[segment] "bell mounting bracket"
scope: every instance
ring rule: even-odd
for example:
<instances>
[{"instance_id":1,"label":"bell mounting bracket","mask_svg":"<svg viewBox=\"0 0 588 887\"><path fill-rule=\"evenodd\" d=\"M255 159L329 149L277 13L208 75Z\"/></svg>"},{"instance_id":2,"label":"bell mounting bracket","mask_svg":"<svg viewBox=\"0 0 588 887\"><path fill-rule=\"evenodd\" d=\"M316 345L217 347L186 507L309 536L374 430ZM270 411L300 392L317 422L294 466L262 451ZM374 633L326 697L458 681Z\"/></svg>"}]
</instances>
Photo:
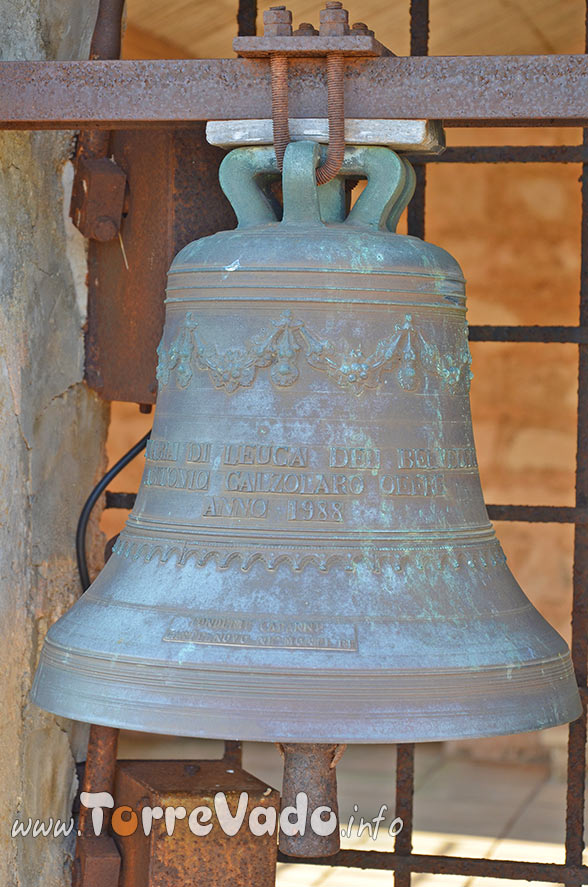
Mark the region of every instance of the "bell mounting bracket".
<instances>
[{"instance_id":1,"label":"bell mounting bracket","mask_svg":"<svg viewBox=\"0 0 588 887\"><path fill-rule=\"evenodd\" d=\"M342 164L345 145L344 80L344 59L350 56L389 56L394 55L374 38L374 34L363 21L349 27L348 14L339 0L327 0L326 6L320 13L320 27L318 31L309 23L302 23L295 32L292 28L292 13L284 6L275 6L264 12L264 36L236 37L232 45L239 56L254 58L269 57L271 70L273 139L278 170L282 170L285 149L291 140L288 113L288 64L290 58L311 57L325 57L327 61L329 148L326 158L316 171L317 184L324 185L338 174Z\"/></svg>"},{"instance_id":2,"label":"bell mounting bracket","mask_svg":"<svg viewBox=\"0 0 588 887\"><path fill-rule=\"evenodd\" d=\"M356 23L349 27L348 14L341 2L328 0L325 9L320 11L320 28L318 32L310 23L302 23L295 32L292 27L292 13L284 6L275 6L264 12L264 34L260 36L239 36L233 39L233 48L238 56L248 58L263 58L278 53L290 58L301 57L326 57L329 53L336 52L346 56L362 56L366 57L393 56L394 54L376 39L373 32L362 22Z\"/></svg>"}]
</instances>

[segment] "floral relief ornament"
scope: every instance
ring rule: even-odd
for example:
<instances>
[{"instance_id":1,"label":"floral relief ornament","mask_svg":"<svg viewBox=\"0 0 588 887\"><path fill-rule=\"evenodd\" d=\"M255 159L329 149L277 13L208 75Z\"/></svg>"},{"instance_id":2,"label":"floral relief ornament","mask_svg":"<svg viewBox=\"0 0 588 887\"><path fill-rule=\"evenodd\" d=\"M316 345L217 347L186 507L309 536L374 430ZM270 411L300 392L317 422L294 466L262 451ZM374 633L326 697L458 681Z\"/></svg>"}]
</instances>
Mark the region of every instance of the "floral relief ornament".
<instances>
[{"instance_id":1,"label":"floral relief ornament","mask_svg":"<svg viewBox=\"0 0 588 887\"><path fill-rule=\"evenodd\" d=\"M216 388L232 393L241 387L252 387L259 369L270 367L271 382L279 388L295 384L299 374L298 362L301 355L311 367L328 375L340 385L358 395L366 388L377 388L382 382L384 373L392 374L403 391L415 391L422 387L428 373L438 376L447 393L455 393L462 380L468 389L472 375L470 371L471 360L465 326L460 333L460 341L455 353L441 354L436 345L428 343L414 325L411 314L406 314L403 322L395 324L392 336L378 343L372 354L365 356L361 347L353 348L343 342L339 348L327 340L320 339L309 331L302 320L294 319L290 310L284 310L278 319L272 321L273 330L260 332L245 345L220 351L201 337L198 323L193 312L187 312L179 333L166 350L161 342L157 350L159 358L156 376L161 387L167 385L173 372L178 387L185 388L190 384L195 368L208 372Z\"/></svg>"}]
</instances>

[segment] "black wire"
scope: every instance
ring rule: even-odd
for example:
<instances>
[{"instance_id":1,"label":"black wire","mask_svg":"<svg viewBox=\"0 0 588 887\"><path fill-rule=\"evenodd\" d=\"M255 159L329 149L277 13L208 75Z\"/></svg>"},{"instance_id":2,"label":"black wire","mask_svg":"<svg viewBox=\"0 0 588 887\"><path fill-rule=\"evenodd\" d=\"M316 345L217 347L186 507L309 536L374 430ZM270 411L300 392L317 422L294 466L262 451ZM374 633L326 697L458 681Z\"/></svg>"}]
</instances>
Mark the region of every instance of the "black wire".
<instances>
[{"instance_id":1,"label":"black wire","mask_svg":"<svg viewBox=\"0 0 588 887\"><path fill-rule=\"evenodd\" d=\"M88 570L86 551L86 534L88 522L92 511L97 501L113 478L146 447L151 431L144 435L102 478L96 485L90 494L84 505L79 518L76 533L76 554L78 570L82 590L86 591L91 583Z\"/></svg>"}]
</instances>

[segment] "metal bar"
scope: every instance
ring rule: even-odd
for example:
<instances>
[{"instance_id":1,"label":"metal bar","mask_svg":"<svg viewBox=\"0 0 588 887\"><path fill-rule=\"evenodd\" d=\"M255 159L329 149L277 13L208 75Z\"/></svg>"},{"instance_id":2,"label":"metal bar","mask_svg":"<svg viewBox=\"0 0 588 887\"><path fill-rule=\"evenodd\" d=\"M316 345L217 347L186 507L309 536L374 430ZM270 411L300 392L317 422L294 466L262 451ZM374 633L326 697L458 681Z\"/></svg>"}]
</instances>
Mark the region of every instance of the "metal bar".
<instances>
[{"instance_id":1,"label":"metal bar","mask_svg":"<svg viewBox=\"0 0 588 887\"><path fill-rule=\"evenodd\" d=\"M237 20L238 36L256 36L257 0L239 0L238 5Z\"/></svg>"},{"instance_id":2,"label":"metal bar","mask_svg":"<svg viewBox=\"0 0 588 887\"><path fill-rule=\"evenodd\" d=\"M424 239L425 233L425 212L426 166L415 166L416 183L414 195L408 205L407 212L407 231L409 235L415 236Z\"/></svg>"},{"instance_id":3,"label":"metal bar","mask_svg":"<svg viewBox=\"0 0 588 887\"><path fill-rule=\"evenodd\" d=\"M395 853L404 856L410 856L412 852L414 785L414 744L398 744L397 749L396 776L396 794L395 817L399 817L403 823L403 828L397 835L395 839ZM401 871L395 871L394 878L394 887L410 887L411 879L411 872L408 868Z\"/></svg>"},{"instance_id":4,"label":"metal bar","mask_svg":"<svg viewBox=\"0 0 588 887\"><path fill-rule=\"evenodd\" d=\"M253 59L199 59L195 60L26 61L0 62L0 127L10 129L126 128L184 124L195 120L267 117L272 104L269 63ZM485 125L525 125L531 117L536 125L588 125L588 59L583 55L548 55L540 56L388 57L345 61L345 104L347 117L380 118L442 118L447 123ZM290 112L293 117L326 117L326 69L320 58L291 61Z\"/></svg>"},{"instance_id":5,"label":"metal bar","mask_svg":"<svg viewBox=\"0 0 588 887\"><path fill-rule=\"evenodd\" d=\"M408 152L405 156L414 165L434 163L583 163L588 157L588 153L584 145L536 146L528 146L475 146L453 147L446 148L444 152L438 155L427 155Z\"/></svg>"},{"instance_id":6,"label":"metal bar","mask_svg":"<svg viewBox=\"0 0 588 887\"><path fill-rule=\"evenodd\" d=\"M126 177L120 168L110 160L110 147L111 133L107 130L91 130L79 132L75 157L75 173L70 204L70 215L77 228L88 238L102 240L112 240L119 232L125 199ZM121 46L122 19L125 0L100 0L90 48L90 59L119 59Z\"/></svg>"},{"instance_id":7,"label":"metal bar","mask_svg":"<svg viewBox=\"0 0 588 887\"><path fill-rule=\"evenodd\" d=\"M121 20L123 12L124 0L100 0L96 21L91 43L89 56L91 60L119 58L121 47Z\"/></svg>"},{"instance_id":8,"label":"metal bar","mask_svg":"<svg viewBox=\"0 0 588 887\"><path fill-rule=\"evenodd\" d=\"M242 767L242 743L239 741L226 740L224 743L224 750L223 759L228 764L240 768Z\"/></svg>"},{"instance_id":9,"label":"metal bar","mask_svg":"<svg viewBox=\"0 0 588 887\"><path fill-rule=\"evenodd\" d=\"M336 764L345 750L345 745L322 743L295 743L286 742L277 744L283 759L283 775L280 807L282 815L295 805L300 792L304 794L309 810L330 809L339 822ZM340 850L340 833L338 828L328 833L318 834L312 828L291 834L280 828L279 835L279 849L286 855L297 858L333 856Z\"/></svg>"},{"instance_id":10,"label":"metal bar","mask_svg":"<svg viewBox=\"0 0 588 887\"><path fill-rule=\"evenodd\" d=\"M484 325L474 325L469 327L469 341L478 341L511 342L567 343L588 344L588 325L572 326L506 326Z\"/></svg>"},{"instance_id":11,"label":"metal bar","mask_svg":"<svg viewBox=\"0 0 588 887\"><path fill-rule=\"evenodd\" d=\"M397 744L395 816L402 820L404 826L395 839L395 853L410 857L412 852L413 836L415 745L411 744ZM428 53L429 31L429 0L410 0L410 52L412 57L426 57ZM409 204L407 214L407 233L424 239L425 234L426 188L426 167L419 166L415 168L416 178L415 194ZM411 870L407 869L394 872L394 887L411 887Z\"/></svg>"},{"instance_id":12,"label":"metal bar","mask_svg":"<svg viewBox=\"0 0 588 887\"><path fill-rule=\"evenodd\" d=\"M576 866L582 863L584 839L587 723L585 709L582 717L569 726L566 816L565 862L569 866ZM586 689L588 678L588 525L575 528L574 549L572 624L572 639L571 643L572 659L578 684L582 690ZM579 346L577 452L576 465L576 508L585 508L588 504L588 346L584 343ZM581 187L582 218L581 222L580 308L579 317L580 325L588 323L588 162L582 166ZM585 49L588 54L588 1L586 11ZM574 887L580 882L572 875L565 880L565 884ZM583 133L583 146L588 149L588 128Z\"/></svg>"},{"instance_id":13,"label":"metal bar","mask_svg":"<svg viewBox=\"0 0 588 887\"><path fill-rule=\"evenodd\" d=\"M136 500L136 493L115 492L107 490L106 495L105 507L107 508L128 509L129 510L133 508Z\"/></svg>"},{"instance_id":14,"label":"metal bar","mask_svg":"<svg viewBox=\"0 0 588 887\"><path fill-rule=\"evenodd\" d=\"M428 56L429 50L429 21L430 17L429 0L410 0L410 55L413 57L421 57Z\"/></svg>"},{"instance_id":15,"label":"metal bar","mask_svg":"<svg viewBox=\"0 0 588 887\"><path fill-rule=\"evenodd\" d=\"M325 865L377 870L409 871L415 873L458 875L469 877L487 877L517 880L535 880L553 883L561 883L572 877L579 884L588 883L588 866L569 866L552 863L524 862L519 861L416 854L401 855L393 852L350 850L343 850L331 857L297 859L278 854L278 861L292 863L298 862L314 865Z\"/></svg>"},{"instance_id":16,"label":"metal bar","mask_svg":"<svg viewBox=\"0 0 588 887\"><path fill-rule=\"evenodd\" d=\"M503 505L487 505L488 514L491 520L528 522L547 523L564 523L580 525L588 525L588 507L543 506Z\"/></svg>"},{"instance_id":17,"label":"metal bar","mask_svg":"<svg viewBox=\"0 0 588 887\"><path fill-rule=\"evenodd\" d=\"M82 791L90 793L106 791L112 793L114 785L119 729L91 724L87 750ZM78 830L81 835L90 835L94 834L91 823L90 810L82 805L80 811ZM103 831L105 832L108 823L109 811L105 810L105 814Z\"/></svg>"}]
</instances>

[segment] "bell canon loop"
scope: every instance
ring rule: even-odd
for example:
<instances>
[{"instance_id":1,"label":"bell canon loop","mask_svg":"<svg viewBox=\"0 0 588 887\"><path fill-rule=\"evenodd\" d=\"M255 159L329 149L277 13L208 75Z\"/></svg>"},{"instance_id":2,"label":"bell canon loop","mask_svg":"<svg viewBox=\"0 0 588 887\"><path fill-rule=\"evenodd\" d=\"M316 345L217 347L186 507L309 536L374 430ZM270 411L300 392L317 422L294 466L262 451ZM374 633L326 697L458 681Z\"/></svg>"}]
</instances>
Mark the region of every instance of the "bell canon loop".
<instances>
[{"instance_id":1,"label":"bell canon loop","mask_svg":"<svg viewBox=\"0 0 588 887\"><path fill-rule=\"evenodd\" d=\"M511 574L488 517L481 492L469 406L470 370L463 273L445 250L394 231L414 187L414 173L408 163L386 147L347 147L340 175L325 186L316 186L315 171L326 149L302 140L285 149L282 216L270 186L278 175L272 147L239 148L225 156L220 181L237 214L238 227L191 243L175 257L169 273L164 334L158 350L159 395L141 486L133 510L105 568L87 592L47 633L32 698L47 710L82 721L160 733L292 743L405 742L505 734L549 727L580 717L581 707L567 646L530 603ZM366 178L366 187L348 212L345 178Z\"/></svg>"}]
</instances>

